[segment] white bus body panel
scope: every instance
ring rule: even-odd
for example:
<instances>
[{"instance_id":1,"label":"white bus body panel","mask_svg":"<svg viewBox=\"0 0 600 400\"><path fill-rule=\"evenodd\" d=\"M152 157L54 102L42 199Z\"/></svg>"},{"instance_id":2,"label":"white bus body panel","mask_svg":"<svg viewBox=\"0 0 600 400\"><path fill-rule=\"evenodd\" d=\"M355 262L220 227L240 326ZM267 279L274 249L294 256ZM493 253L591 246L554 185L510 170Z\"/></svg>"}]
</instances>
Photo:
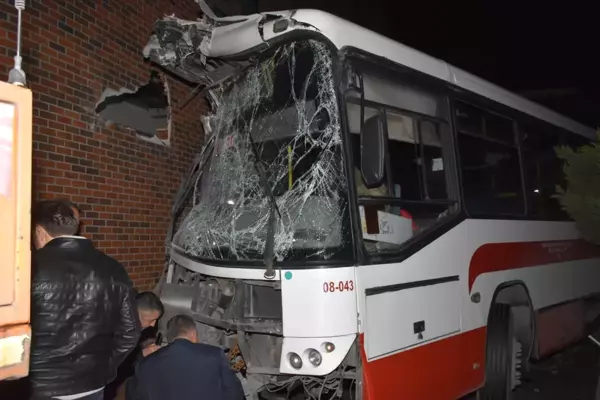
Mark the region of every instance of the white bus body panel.
<instances>
[{"instance_id":1,"label":"white bus body panel","mask_svg":"<svg viewBox=\"0 0 600 400\"><path fill-rule=\"evenodd\" d=\"M365 338L366 351L371 359L386 355L402 349L427 342L460 331L460 286L458 280L432 285L427 285L397 290L375 295L365 295L366 319L366 331L375 334L367 334ZM419 332L415 332L414 324L422 322L425 329L419 337Z\"/></svg>"},{"instance_id":2,"label":"white bus body panel","mask_svg":"<svg viewBox=\"0 0 600 400\"><path fill-rule=\"evenodd\" d=\"M573 261L483 273L475 277L472 288L469 288L469 267L475 251L483 245L493 243L538 242L575 240L581 237L572 222L506 221L501 220L466 220L401 263L394 263L359 267L356 272L360 290L358 299L361 322L361 332L365 333L366 352L369 359L380 356L383 348L387 353L404 349L409 342L398 332L394 334L382 334L379 322L372 325L373 320L378 321L384 317L371 315L378 313L388 318L390 324L399 324L397 328L421 320L437 315L440 321L434 333L455 331L456 321L443 315L446 309L454 309L452 305L443 304L454 301L454 293L446 293L445 284L432 286L428 301L409 305L420 312L398 311L404 307L400 301L377 301L377 306L373 306L375 300L369 298L386 295L365 296L365 290L397 284L423 281L456 275L460 278L456 284L459 294L461 331L465 332L485 326L492 297L497 287L505 282L522 281L528 289L535 310L600 292L600 270L597 259ZM471 302L470 295L476 292L481 293L480 303ZM439 306L439 314L432 314L429 309L430 304ZM395 318L403 319L409 316L415 321L391 322ZM376 340L376 347L369 346ZM426 323L426 332L430 329Z\"/></svg>"},{"instance_id":3,"label":"white bus body panel","mask_svg":"<svg viewBox=\"0 0 600 400\"><path fill-rule=\"evenodd\" d=\"M357 309L355 279L355 267L320 268L301 270L281 271L283 322L283 332L285 337L331 337L357 333ZM334 283L335 288L333 292L324 290L324 284ZM339 284L346 285L351 283L353 290L338 290Z\"/></svg>"},{"instance_id":4,"label":"white bus body panel","mask_svg":"<svg viewBox=\"0 0 600 400\"><path fill-rule=\"evenodd\" d=\"M335 370L343 361L356 339L356 334L327 338L317 338L313 337L309 338L304 338L284 337L281 354L280 367L280 373L294 375L324 376ZM322 363L318 366L313 366L308 359L308 353L309 349L314 349L319 351L322 356ZM297 354L302 358L303 362L301 369L295 369L290 366L288 355L291 351ZM324 342L330 342L334 344L335 350L330 353L325 352L323 348Z\"/></svg>"},{"instance_id":5,"label":"white bus body panel","mask_svg":"<svg viewBox=\"0 0 600 400\"><path fill-rule=\"evenodd\" d=\"M502 220L473 220L467 219L401 262L357 267L360 339L364 344L363 361L365 388L370 398L401 398L412 399L437 398L446 400L455 399L479 388L485 380L486 325L492 299L497 289L506 283L519 282L525 286L535 311L600 293L600 255L597 249L581 240L573 222L562 222ZM414 323L421 321L426 322L422 341L414 332ZM453 282L456 292L442 279L458 276L458 281ZM399 375L407 379L401 385L394 380ZM479 293L478 302L471 301L471 295ZM430 280L437 284L422 286ZM429 385L435 380L436 386ZM406 289L412 283L414 287Z\"/></svg>"},{"instance_id":6,"label":"white bus body panel","mask_svg":"<svg viewBox=\"0 0 600 400\"><path fill-rule=\"evenodd\" d=\"M284 341L281 354L280 373L311 375L324 375L331 372L340 365L357 337L358 325L355 267L319 268L303 270L281 270L283 324ZM309 349L316 349L323 355L323 362L317 367L310 364L307 358ZM303 365L301 369L294 369L290 366L288 356L291 351L303 357ZM326 341L334 344L335 350L330 353L325 353L323 345ZM334 291L329 291L330 283L333 283Z\"/></svg>"}]
</instances>

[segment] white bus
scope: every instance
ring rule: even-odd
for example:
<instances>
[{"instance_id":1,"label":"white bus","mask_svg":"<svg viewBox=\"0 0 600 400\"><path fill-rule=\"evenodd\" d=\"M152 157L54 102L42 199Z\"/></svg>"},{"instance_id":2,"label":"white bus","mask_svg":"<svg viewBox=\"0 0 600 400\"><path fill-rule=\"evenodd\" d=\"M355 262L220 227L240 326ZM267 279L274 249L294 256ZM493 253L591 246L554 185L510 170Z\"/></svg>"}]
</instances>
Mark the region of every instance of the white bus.
<instances>
[{"instance_id":1,"label":"white bus","mask_svg":"<svg viewBox=\"0 0 600 400\"><path fill-rule=\"evenodd\" d=\"M585 242L553 196L563 174L553 148L560 144L578 146L594 139L595 131L436 59L322 11L297 10L218 19L201 3L205 13L202 21L185 21L170 17L158 22L144 55L187 80L205 86L214 113L205 119L205 144L176 198L168 240L168 267L158 289L169 316L184 311L196 319L204 340L227 349L238 346L244 361L243 380L248 398L282 398L296 386L303 387L308 398L451 400L479 390L482 399L509 399L528 360L544 357L581 338L594 313L595 297L600 291L600 251Z\"/></svg>"}]
</instances>

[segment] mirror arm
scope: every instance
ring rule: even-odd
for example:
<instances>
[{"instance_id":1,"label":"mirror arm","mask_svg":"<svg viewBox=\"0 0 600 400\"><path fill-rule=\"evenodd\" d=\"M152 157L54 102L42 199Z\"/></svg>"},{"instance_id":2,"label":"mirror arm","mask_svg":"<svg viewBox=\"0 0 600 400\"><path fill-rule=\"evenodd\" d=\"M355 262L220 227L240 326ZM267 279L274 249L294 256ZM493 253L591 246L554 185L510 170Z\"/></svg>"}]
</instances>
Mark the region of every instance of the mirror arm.
<instances>
[{"instance_id":1,"label":"mirror arm","mask_svg":"<svg viewBox=\"0 0 600 400\"><path fill-rule=\"evenodd\" d=\"M360 90L360 129L359 133L363 131L364 121L364 100L365 96L364 91L364 83L362 73L358 72L357 75L358 75Z\"/></svg>"}]
</instances>

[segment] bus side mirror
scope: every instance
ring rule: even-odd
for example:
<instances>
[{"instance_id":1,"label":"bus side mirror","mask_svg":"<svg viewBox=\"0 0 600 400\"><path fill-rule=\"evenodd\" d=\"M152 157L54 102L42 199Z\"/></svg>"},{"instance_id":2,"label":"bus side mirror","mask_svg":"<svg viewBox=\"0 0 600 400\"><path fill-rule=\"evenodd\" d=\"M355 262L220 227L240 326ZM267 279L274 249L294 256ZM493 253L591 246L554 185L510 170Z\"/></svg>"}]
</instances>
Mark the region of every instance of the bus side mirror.
<instances>
[{"instance_id":1,"label":"bus side mirror","mask_svg":"<svg viewBox=\"0 0 600 400\"><path fill-rule=\"evenodd\" d=\"M369 118L365 121L361 130L361 173L366 187L371 188L378 187L383 183L385 175L385 132L383 115L379 114Z\"/></svg>"}]
</instances>

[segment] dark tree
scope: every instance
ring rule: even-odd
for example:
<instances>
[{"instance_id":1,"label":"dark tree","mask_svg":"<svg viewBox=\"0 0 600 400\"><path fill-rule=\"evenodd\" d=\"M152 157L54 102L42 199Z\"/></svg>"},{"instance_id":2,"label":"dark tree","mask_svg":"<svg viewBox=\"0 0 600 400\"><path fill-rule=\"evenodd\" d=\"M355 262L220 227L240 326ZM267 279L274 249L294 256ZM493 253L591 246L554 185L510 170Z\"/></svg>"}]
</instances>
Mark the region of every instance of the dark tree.
<instances>
[{"instance_id":1,"label":"dark tree","mask_svg":"<svg viewBox=\"0 0 600 400\"><path fill-rule=\"evenodd\" d=\"M565 146L556 148L558 157L565 162L563 169L566 180L566 187L557 187L557 196L562 206L575 222L585 239L600 246L600 129L597 141L575 150Z\"/></svg>"}]
</instances>

